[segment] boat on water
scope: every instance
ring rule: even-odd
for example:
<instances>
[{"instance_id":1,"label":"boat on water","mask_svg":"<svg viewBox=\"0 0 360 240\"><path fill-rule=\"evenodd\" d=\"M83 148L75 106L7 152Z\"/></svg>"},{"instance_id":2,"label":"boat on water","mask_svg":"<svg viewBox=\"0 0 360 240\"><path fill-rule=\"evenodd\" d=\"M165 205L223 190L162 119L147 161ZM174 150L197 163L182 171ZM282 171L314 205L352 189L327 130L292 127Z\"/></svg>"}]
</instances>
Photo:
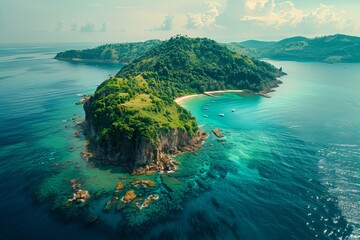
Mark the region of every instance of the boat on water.
<instances>
[{"instance_id":1,"label":"boat on water","mask_svg":"<svg viewBox=\"0 0 360 240\"><path fill-rule=\"evenodd\" d=\"M208 115L205 115L204 113L203 117L208 118Z\"/></svg>"},{"instance_id":2,"label":"boat on water","mask_svg":"<svg viewBox=\"0 0 360 240\"><path fill-rule=\"evenodd\" d=\"M237 109L232 109L232 112L235 112L236 110Z\"/></svg>"},{"instance_id":3,"label":"boat on water","mask_svg":"<svg viewBox=\"0 0 360 240\"><path fill-rule=\"evenodd\" d=\"M206 107L203 108L204 110L208 110L208 108Z\"/></svg>"},{"instance_id":4,"label":"boat on water","mask_svg":"<svg viewBox=\"0 0 360 240\"><path fill-rule=\"evenodd\" d=\"M224 114L220 113L219 115L220 117L224 117Z\"/></svg>"}]
</instances>

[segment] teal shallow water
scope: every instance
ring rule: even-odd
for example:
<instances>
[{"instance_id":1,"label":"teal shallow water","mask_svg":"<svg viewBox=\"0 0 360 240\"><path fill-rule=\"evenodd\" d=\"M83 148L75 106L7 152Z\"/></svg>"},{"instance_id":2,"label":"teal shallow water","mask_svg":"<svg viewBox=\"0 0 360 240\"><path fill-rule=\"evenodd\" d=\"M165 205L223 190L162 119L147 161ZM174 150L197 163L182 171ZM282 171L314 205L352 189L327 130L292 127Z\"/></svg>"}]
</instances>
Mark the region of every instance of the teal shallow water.
<instances>
[{"instance_id":1,"label":"teal shallow water","mask_svg":"<svg viewBox=\"0 0 360 240\"><path fill-rule=\"evenodd\" d=\"M244 96L233 94L226 94L217 98L201 97L190 100L184 104L196 117L203 128L209 130L218 126L223 130L227 142L232 146L224 151L224 157L240 165L238 173L233 175L231 180L251 185L251 197L243 200L252 203L248 208L260 213L264 208L269 210L261 213L261 219L267 222L277 218L277 225L266 224L270 230L254 228L256 238L278 238L282 228L290 235L296 229L304 231L299 235L293 235L292 238L302 235L311 238L338 238L347 226L354 229L351 239L359 235L359 223L360 195L359 191L360 177L359 171L360 167L360 107L357 93L360 88L359 64L343 64L331 65L319 63L271 62L278 67L282 66L289 75L283 78L284 83L272 95L269 100L258 96ZM257 184L262 187L267 186L273 192L259 191ZM238 199L244 197L243 192L228 195ZM349 225L342 225L339 220L343 217L347 220ZM263 201L254 201L264 194ZM226 117L219 117L218 113L223 113ZM271 211L275 215L271 217L267 216ZM258 216L253 219L253 223L257 222ZM264 231L270 231L259 236ZM230 109L237 109L233 113ZM204 118L205 113L209 118Z\"/></svg>"},{"instance_id":2,"label":"teal shallow water","mask_svg":"<svg viewBox=\"0 0 360 240\"><path fill-rule=\"evenodd\" d=\"M218 239L341 239L354 238L360 235L359 193L360 179L360 103L357 96L360 88L360 64L335 64L284 62L271 62L289 74L283 78L284 83L272 94L272 98L226 94L218 98L202 97L189 100L185 105L197 119L201 127L209 132L214 128L220 128L226 137L223 143L211 134L197 155L187 154L177 157L182 163L179 168L194 168L190 175L174 175L181 179L192 179L187 183L194 195L184 200L180 207L181 211L139 233L141 238ZM77 94L92 92L111 73L116 73L120 67L115 65L92 65L63 62L52 59L56 52L75 47L68 46L7 46L0 49L0 73L0 152L1 166L0 175L1 203L0 233L1 239L16 239L29 238L44 239L85 238L89 239L118 238L125 235L120 223L124 220L120 213L105 213L100 209L108 199L107 195L92 202L91 213L100 217L103 223L100 227L84 228L81 224L65 223L48 209L57 203L50 199L44 202L33 201L40 195L53 194L60 190L65 200L72 194L67 180L78 177L90 193L106 191L113 188L120 174L116 169L90 167L79 155L84 146L84 140L75 138L72 118L84 118L82 107L73 104L81 98ZM224 113L225 117L219 117L218 113Z\"/></svg>"}]
</instances>

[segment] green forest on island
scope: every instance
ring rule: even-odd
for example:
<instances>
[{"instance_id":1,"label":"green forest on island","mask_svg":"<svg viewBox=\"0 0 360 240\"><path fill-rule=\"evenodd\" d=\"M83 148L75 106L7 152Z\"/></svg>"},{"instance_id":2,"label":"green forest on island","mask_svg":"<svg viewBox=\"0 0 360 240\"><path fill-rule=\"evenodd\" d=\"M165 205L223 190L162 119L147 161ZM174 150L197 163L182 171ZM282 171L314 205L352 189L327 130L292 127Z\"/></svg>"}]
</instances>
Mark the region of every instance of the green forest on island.
<instances>
[{"instance_id":1,"label":"green forest on island","mask_svg":"<svg viewBox=\"0 0 360 240\"><path fill-rule=\"evenodd\" d=\"M189 135L193 135L198 128L196 121L189 112L175 103L174 99L180 96L212 90L235 89L244 89L257 92L271 87L283 73L271 65L262 61L233 52L212 40L204 38L190 38L182 36L176 36L162 43L120 70L115 77L108 79L99 86L91 100L90 112L98 129L102 129L98 141L118 147L120 143L117 136L124 135L129 139L134 139L141 135L155 144L160 131L168 131L174 128L179 128L187 131Z\"/></svg>"}]
</instances>

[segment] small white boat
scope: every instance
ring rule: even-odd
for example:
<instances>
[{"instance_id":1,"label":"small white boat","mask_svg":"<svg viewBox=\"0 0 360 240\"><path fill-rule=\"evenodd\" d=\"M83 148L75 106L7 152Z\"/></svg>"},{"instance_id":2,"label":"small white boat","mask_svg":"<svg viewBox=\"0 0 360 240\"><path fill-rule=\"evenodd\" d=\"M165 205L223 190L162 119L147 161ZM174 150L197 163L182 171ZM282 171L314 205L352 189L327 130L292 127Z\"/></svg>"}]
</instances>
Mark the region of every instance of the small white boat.
<instances>
[{"instance_id":1,"label":"small white boat","mask_svg":"<svg viewBox=\"0 0 360 240\"><path fill-rule=\"evenodd\" d=\"M203 115L203 117L208 118L208 115Z\"/></svg>"},{"instance_id":2,"label":"small white boat","mask_svg":"<svg viewBox=\"0 0 360 240\"><path fill-rule=\"evenodd\" d=\"M224 117L224 114L220 113L219 116Z\"/></svg>"},{"instance_id":3,"label":"small white boat","mask_svg":"<svg viewBox=\"0 0 360 240\"><path fill-rule=\"evenodd\" d=\"M232 109L232 112L235 112L236 110L237 109Z\"/></svg>"}]
</instances>

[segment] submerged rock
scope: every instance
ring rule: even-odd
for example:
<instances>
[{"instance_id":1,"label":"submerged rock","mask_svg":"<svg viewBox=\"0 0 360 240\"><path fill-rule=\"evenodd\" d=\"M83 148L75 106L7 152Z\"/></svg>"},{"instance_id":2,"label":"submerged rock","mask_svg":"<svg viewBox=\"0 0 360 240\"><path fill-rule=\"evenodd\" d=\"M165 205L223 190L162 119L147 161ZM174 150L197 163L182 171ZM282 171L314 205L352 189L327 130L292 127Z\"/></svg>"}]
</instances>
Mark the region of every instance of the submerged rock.
<instances>
[{"instance_id":1,"label":"submerged rock","mask_svg":"<svg viewBox=\"0 0 360 240\"><path fill-rule=\"evenodd\" d=\"M151 194L153 195L149 195L145 200L139 207L138 203L137 205L140 210L149 206L149 203L154 200L158 200L159 199L159 195L155 194Z\"/></svg>"},{"instance_id":2,"label":"submerged rock","mask_svg":"<svg viewBox=\"0 0 360 240\"><path fill-rule=\"evenodd\" d=\"M132 201L136 198L136 195L134 191L132 190L129 191L128 190L123 198L121 198L122 203L123 202L124 203L128 203Z\"/></svg>"},{"instance_id":3,"label":"submerged rock","mask_svg":"<svg viewBox=\"0 0 360 240\"><path fill-rule=\"evenodd\" d=\"M115 192L118 192L124 188L124 186L122 182L118 182L116 187Z\"/></svg>"},{"instance_id":4,"label":"submerged rock","mask_svg":"<svg viewBox=\"0 0 360 240\"><path fill-rule=\"evenodd\" d=\"M89 160L89 159L94 157L94 153L93 155L92 153L85 150L81 152L81 155L88 160Z\"/></svg>"},{"instance_id":5,"label":"submerged rock","mask_svg":"<svg viewBox=\"0 0 360 240\"><path fill-rule=\"evenodd\" d=\"M103 211L109 211L112 205L118 202L119 198L115 196L116 197L114 197L107 201L103 209Z\"/></svg>"},{"instance_id":6,"label":"submerged rock","mask_svg":"<svg viewBox=\"0 0 360 240\"><path fill-rule=\"evenodd\" d=\"M70 204L74 202L75 201L83 202L83 203L90 198L90 193L89 195L88 191L79 189L77 192L78 193L74 193L72 198L70 199L68 199L67 204Z\"/></svg>"},{"instance_id":7,"label":"submerged rock","mask_svg":"<svg viewBox=\"0 0 360 240\"><path fill-rule=\"evenodd\" d=\"M151 187L155 185L155 182L150 180L146 180L136 179L132 184L132 186L136 187L140 185L142 188L146 188L147 186L151 186Z\"/></svg>"},{"instance_id":8,"label":"submerged rock","mask_svg":"<svg viewBox=\"0 0 360 240\"><path fill-rule=\"evenodd\" d=\"M96 224L100 221L99 217L95 216L90 218L89 218L87 222L86 223L87 226L90 226Z\"/></svg>"},{"instance_id":9,"label":"submerged rock","mask_svg":"<svg viewBox=\"0 0 360 240\"><path fill-rule=\"evenodd\" d=\"M220 129L216 128L217 129L213 129L212 132L219 138L221 138L225 136L221 133Z\"/></svg>"}]
</instances>

